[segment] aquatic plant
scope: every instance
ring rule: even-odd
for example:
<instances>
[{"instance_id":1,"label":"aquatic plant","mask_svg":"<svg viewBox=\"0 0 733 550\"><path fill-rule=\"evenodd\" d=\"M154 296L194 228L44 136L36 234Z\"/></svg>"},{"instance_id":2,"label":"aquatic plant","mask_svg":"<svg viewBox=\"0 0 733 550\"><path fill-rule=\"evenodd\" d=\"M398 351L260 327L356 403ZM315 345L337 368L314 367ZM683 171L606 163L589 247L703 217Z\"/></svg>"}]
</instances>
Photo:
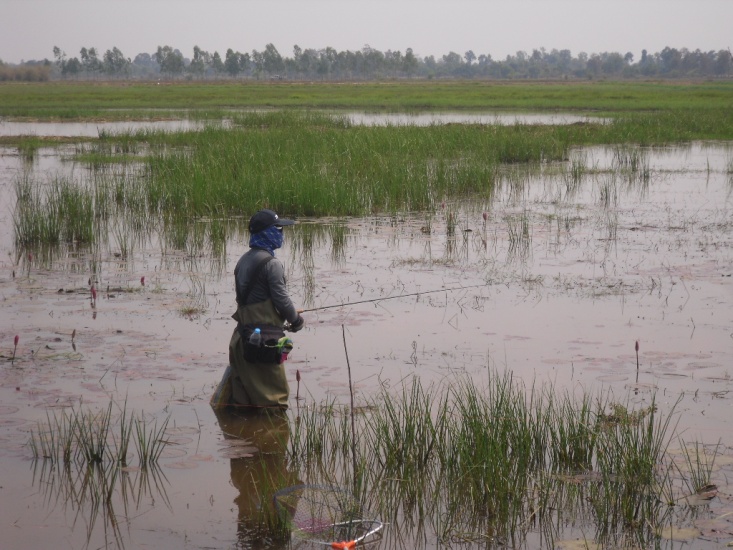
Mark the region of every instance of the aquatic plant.
<instances>
[{"instance_id":1,"label":"aquatic plant","mask_svg":"<svg viewBox=\"0 0 733 550\"><path fill-rule=\"evenodd\" d=\"M414 536L413 530L429 528L444 542L452 540L482 540L488 533L496 543L520 545L538 528L550 539L557 537L565 516L581 522L598 544L651 544L661 526L670 521L669 511L659 496L663 486L670 484L670 458L666 451L673 434L673 408L662 416L654 400L645 408L635 409L615 401L609 393L578 398L557 393L551 385L527 388L510 374L492 374L488 384L479 386L469 379L454 380L449 384L424 388L416 376L395 390L384 386L381 394L357 409L355 437L348 423L349 411L331 402L299 409L298 421L291 428L289 456L309 483L326 483L357 488L360 500L370 505L399 533L397 537ZM351 455L356 445L355 466Z\"/></svg>"},{"instance_id":2,"label":"aquatic plant","mask_svg":"<svg viewBox=\"0 0 733 550\"><path fill-rule=\"evenodd\" d=\"M36 430L31 431L29 446L35 460L49 460L66 464L99 464L104 463L127 464L128 458L129 441L133 426L135 426L136 444L140 466L143 467L156 462L166 444L165 440L162 436L167 424L167 419L159 429L156 424L149 429L145 420L139 419L133 414L128 415L126 405L121 408L120 416L116 419L113 414L114 401L110 401L107 408L96 413L86 410L72 408L69 412L64 411L59 415L48 416L45 424L39 423ZM115 434L112 428L119 425L119 433Z\"/></svg>"},{"instance_id":3,"label":"aquatic plant","mask_svg":"<svg viewBox=\"0 0 733 550\"><path fill-rule=\"evenodd\" d=\"M12 364L13 366L16 355L17 348L19 341L19 335L16 334L14 338L14 346L13 353L11 361L11 366Z\"/></svg>"}]
</instances>

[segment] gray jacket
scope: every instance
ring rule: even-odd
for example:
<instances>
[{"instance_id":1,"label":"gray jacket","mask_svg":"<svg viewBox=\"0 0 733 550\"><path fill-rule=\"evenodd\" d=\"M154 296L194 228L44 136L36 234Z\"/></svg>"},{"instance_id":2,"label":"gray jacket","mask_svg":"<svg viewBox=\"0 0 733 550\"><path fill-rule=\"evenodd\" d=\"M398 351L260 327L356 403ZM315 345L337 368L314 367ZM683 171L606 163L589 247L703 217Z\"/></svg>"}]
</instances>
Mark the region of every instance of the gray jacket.
<instances>
[{"instance_id":1,"label":"gray jacket","mask_svg":"<svg viewBox=\"0 0 733 550\"><path fill-rule=\"evenodd\" d=\"M281 317L291 323L296 322L299 316L287 292L283 263L278 259L273 257L261 270L249 293L246 304L239 304L240 306L259 303L270 299ZM253 271L264 257L269 256L269 251L257 248L250 248L239 260L234 271L237 295L241 295L246 288Z\"/></svg>"}]
</instances>

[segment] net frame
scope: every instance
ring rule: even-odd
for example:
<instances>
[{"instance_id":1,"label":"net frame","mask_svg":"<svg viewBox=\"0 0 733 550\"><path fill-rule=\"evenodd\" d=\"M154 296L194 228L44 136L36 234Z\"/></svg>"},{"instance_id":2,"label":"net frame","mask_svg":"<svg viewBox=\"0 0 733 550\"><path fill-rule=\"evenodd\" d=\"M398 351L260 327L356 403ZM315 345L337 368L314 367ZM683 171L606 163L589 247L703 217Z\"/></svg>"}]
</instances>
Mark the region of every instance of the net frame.
<instances>
[{"instance_id":1,"label":"net frame","mask_svg":"<svg viewBox=\"0 0 733 550\"><path fill-rule=\"evenodd\" d=\"M291 528L297 537L313 543L329 546L335 549L350 549L381 531L384 523L377 519L365 519L362 515L362 507L352 494L341 488L328 485L316 485L302 484L284 488L276 492L273 496L275 507L279 515Z\"/></svg>"}]
</instances>

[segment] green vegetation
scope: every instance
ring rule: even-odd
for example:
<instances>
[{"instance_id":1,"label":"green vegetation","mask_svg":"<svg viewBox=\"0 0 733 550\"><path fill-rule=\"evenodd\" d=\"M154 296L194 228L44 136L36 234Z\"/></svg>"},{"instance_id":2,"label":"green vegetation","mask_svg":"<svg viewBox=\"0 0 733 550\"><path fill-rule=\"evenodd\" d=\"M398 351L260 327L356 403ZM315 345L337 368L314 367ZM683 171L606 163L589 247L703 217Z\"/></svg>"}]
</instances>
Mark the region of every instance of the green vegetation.
<instances>
[{"instance_id":1,"label":"green vegetation","mask_svg":"<svg viewBox=\"0 0 733 550\"><path fill-rule=\"evenodd\" d=\"M39 424L37 430L32 432L29 444L35 459L48 460L55 464L62 464L68 467L72 465L81 468L97 464L101 465L109 463L124 466L128 464L131 436L134 430L135 436L134 441L140 467L145 467L156 463L167 443L164 437L168 419L159 428L156 422L152 427L143 419L127 413L126 406L121 408L118 418L113 416L113 401L105 410L98 413L72 410L68 413L64 412L59 416L48 417L46 425Z\"/></svg>"},{"instance_id":2,"label":"green vegetation","mask_svg":"<svg viewBox=\"0 0 733 550\"><path fill-rule=\"evenodd\" d=\"M224 82L87 82L0 83L0 116L27 119L120 120L168 118L192 116L220 119L227 109L276 108L383 110L407 112L431 110L472 110L484 112L498 110L577 111L601 114L646 111L694 110L700 112L733 110L733 82L723 81L697 82L562 82L426 81L325 83L281 82L275 83L252 81L242 83Z\"/></svg>"},{"instance_id":3,"label":"green vegetation","mask_svg":"<svg viewBox=\"0 0 733 550\"><path fill-rule=\"evenodd\" d=\"M95 191L79 185L72 180L64 178L55 178L46 185L40 185L26 174L16 181L16 194L17 200L14 218L16 242L24 246L40 244L58 244L62 242L93 243L98 227L95 222L104 215L105 209L103 205L95 201Z\"/></svg>"},{"instance_id":4,"label":"green vegetation","mask_svg":"<svg viewBox=\"0 0 733 550\"><path fill-rule=\"evenodd\" d=\"M488 201L505 166L567 162L571 148L598 144L615 145L616 170L630 182L649 183L650 171L640 153L629 146L687 142L697 139L733 139L733 110L711 109L627 113L608 122L553 126L515 124L510 126L470 124L415 126L354 126L344 117L301 111L246 112L232 115L230 127L211 124L198 131L172 132L138 131L124 134L102 135L94 142L77 145L77 158L95 168L83 183L56 177L49 183L31 181L24 175L16 184L17 202L14 215L17 243L25 246L46 243L92 243L107 236L107 224L114 218L125 221L114 230L125 250L129 249L127 226L135 229L131 234L138 235L161 223L169 247L194 253L210 241L215 250L223 249L231 220L263 206L297 216L362 215L380 212L420 211L434 212L443 201L470 197ZM578 183L587 167L576 159L566 176L569 190ZM208 235L195 223L197 219L213 220ZM604 194L609 206L614 197Z\"/></svg>"},{"instance_id":5,"label":"green vegetation","mask_svg":"<svg viewBox=\"0 0 733 550\"><path fill-rule=\"evenodd\" d=\"M110 541L114 541L117 548L124 548L121 525L115 512L115 502L120 501L126 511L130 502L138 502L143 495L160 497L165 504L169 504L165 489L165 480L159 468L158 461L168 442L165 435L168 423L168 417L160 425L127 412L126 403L115 413L116 404L111 401L106 409L96 413L81 409L48 416L45 424L39 423L37 429L31 432L29 444L34 458L34 478L38 475L39 489L48 503L60 502L73 508L77 517L84 517L88 539L93 535L97 520L103 522L105 535L111 534ZM130 459L133 453L130 443L132 438L139 466L131 466Z\"/></svg>"},{"instance_id":6,"label":"green vegetation","mask_svg":"<svg viewBox=\"0 0 733 550\"><path fill-rule=\"evenodd\" d=\"M673 514L677 493L694 492L709 483L710 468L694 467L709 460L700 447L685 452L694 472L685 479L667 451L673 435L672 410L666 416L658 412L654 400L642 409L616 402L611 394L575 398L550 386L526 388L509 374L492 374L488 385L479 387L468 378L441 387L423 387L417 377L406 384L401 393L385 389L357 411L355 432L351 430L349 411L330 403L299 410L299 421L291 427L289 453L305 483L352 487L366 508L372 510L400 536L415 541L421 529L437 534L441 543L458 540L468 542L491 541L500 546L523 547L532 533L541 533L548 542L558 539L569 521L582 530L588 538L606 547L651 547Z\"/></svg>"}]
</instances>

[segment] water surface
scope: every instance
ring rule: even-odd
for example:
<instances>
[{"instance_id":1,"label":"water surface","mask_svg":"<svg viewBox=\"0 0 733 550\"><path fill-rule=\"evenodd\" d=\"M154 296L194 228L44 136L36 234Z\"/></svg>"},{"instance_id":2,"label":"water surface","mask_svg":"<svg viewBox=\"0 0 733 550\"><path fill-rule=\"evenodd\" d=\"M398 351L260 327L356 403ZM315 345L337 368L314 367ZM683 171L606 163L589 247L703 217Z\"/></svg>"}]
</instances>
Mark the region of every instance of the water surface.
<instances>
[{"instance_id":1,"label":"water surface","mask_svg":"<svg viewBox=\"0 0 733 550\"><path fill-rule=\"evenodd\" d=\"M306 329L293 336L296 347L287 366L292 391L291 410L328 399L349 403L346 345L358 403L363 403L385 384L394 388L413 375L427 383L443 383L468 374L479 384L494 372L508 370L527 385L553 384L560 390L580 393L610 390L635 406L649 406L654 395L663 411L681 399L674 419L685 439L712 445L721 442L718 479L722 497L709 505L715 518L730 512L728 479L733 458L733 333L733 182L729 173L730 144L701 144L643 150L648 175L613 170L619 151L597 148L573 151L573 157L598 170L573 183L559 165L535 170L507 169L491 203L449 202L436 212L340 219L302 219L286 232L286 246L277 254L286 265L290 289L297 306L309 309ZM88 507L81 512L54 493L40 464L30 461L29 432L48 415L75 407L105 408L111 398L154 419L170 416L169 445L159 464L164 478L150 484L136 471L127 475L135 498L128 502L123 540L126 547L192 548L231 547L248 534L241 521L250 487L242 482L255 463L246 457L232 458L226 430L207 403L225 368L234 306L232 270L246 246L246 233L235 233L220 256L207 249L177 249L155 232L140 239L126 258L121 253L119 236L110 234L96 251L66 247L53 251L16 250L13 238L14 179L25 172L86 176L86 167L60 161L57 149L42 149L31 166L8 148L0 153L0 236L0 295L2 299L0 397L0 475L3 479L1 548L44 548L61 538L76 549L87 544ZM100 518L89 534L89 548L111 543ZM89 280L94 275L99 294L92 303ZM202 306L202 314L183 314L190 305ZM15 361L11 362L14 335L20 338ZM62 131L38 125L35 133ZM715 547L698 539L695 548ZM254 441L256 450L272 442ZM638 369L634 346L639 341Z\"/></svg>"}]
</instances>

